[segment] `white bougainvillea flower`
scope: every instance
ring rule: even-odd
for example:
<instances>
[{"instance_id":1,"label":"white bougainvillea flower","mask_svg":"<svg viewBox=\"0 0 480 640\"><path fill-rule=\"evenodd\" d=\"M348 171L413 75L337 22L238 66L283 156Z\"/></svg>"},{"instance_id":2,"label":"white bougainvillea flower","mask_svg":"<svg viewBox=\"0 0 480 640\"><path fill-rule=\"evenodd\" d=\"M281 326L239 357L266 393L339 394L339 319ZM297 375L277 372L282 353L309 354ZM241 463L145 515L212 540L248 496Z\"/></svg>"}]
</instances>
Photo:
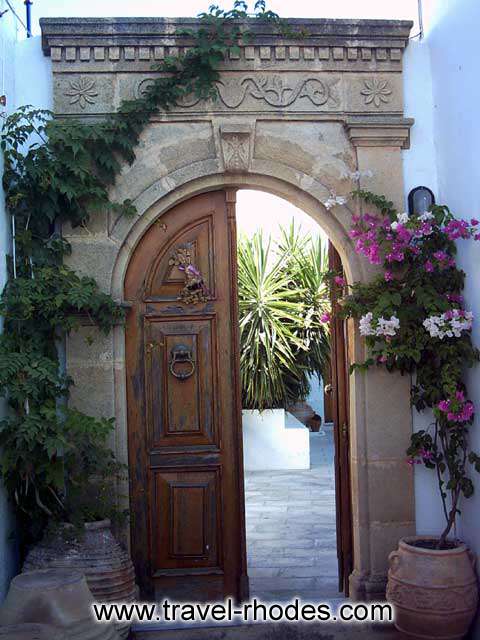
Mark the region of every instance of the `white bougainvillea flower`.
<instances>
[{"instance_id":1,"label":"white bougainvillea flower","mask_svg":"<svg viewBox=\"0 0 480 640\"><path fill-rule=\"evenodd\" d=\"M375 336L394 337L399 329L400 327L400 321L394 314L389 319L381 317L376 321L373 320L373 314L370 312L360 318L359 325L360 334L364 336Z\"/></svg>"},{"instance_id":2,"label":"white bougainvillea flower","mask_svg":"<svg viewBox=\"0 0 480 640\"><path fill-rule=\"evenodd\" d=\"M442 340L446 337L461 337L463 331L467 331L471 330L473 322L473 313L468 311L466 312L460 309L452 309L440 315L436 315L430 316L423 321L423 325L431 337L438 338Z\"/></svg>"},{"instance_id":3,"label":"white bougainvillea flower","mask_svg":"<svg viewBox=\"0 0 480 640\"><path fill-rule=\"evenodd\" d=\"M343 205L347 203L348 199L344 196L337 196L336 194L332 193L329 198L325 201L323 203L325 207L329 210L335 206L338 205Z\"/></svg>"}]
</instances>

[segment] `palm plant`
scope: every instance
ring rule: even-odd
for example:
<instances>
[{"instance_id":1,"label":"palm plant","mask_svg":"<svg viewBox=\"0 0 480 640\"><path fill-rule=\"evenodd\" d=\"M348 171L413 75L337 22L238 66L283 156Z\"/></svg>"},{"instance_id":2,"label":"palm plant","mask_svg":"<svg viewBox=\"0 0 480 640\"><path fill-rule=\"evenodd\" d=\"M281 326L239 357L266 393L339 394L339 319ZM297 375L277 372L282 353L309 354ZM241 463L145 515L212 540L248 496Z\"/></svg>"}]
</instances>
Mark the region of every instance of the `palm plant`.
<instances>
[{"instance_id":1,"label":"palm plant","mask_svg":"<svg viewBox=\"0 0 480 640\"><path fill-rule=\"evenodd\" d=\"M310 391L309 376L313 373L322 374L328 364L329 352L328 330L319 317L328 309L328 294L324 277L326 269L325 252L320 241L314 242L307 237L301 236L292 223L288 230L282 230L280 243L272 249L271 238L265 239L260 231L250 239L241 237L238 249L239 299L241 353L241 377L244 407L262 410L266 408L284 407L306 397Z\"/></svg>"},{"instance_id":2,"label":"palm plant","mask_svg":"<svg viewBox=\"0 0 480 640\"><path fill-rule=\"evenodd\" d=\"M313 374L323 378L327 376L330 360L330 346L329 325L321 319L330 311L330 304L328 283L326 276L328 269L328 256L325 244L321 237L313 238L306 236L302 236L293 221L287 229L281 228L281 239L278 246L279 254L283 256L286 261L286 267L292 278L293 286L303 292L304 310L304 325L299 330L299 335L302 340L303 348L298 351L296 360L302 371L301 384L292 389L290 394L300 400L305 399L310 390L309 378Z\"/></svg>"},{"instance_id":3,"label":"palm plant","mask_svg":"<svg viewBox=\"0 0 480 640\"><path fill-rule=\"evenodd\" d=\"M270 238L265 242L261 232L257 232L251 239L240 238L238 254L239 299L241 355L240 362L243 401L243 407L262 410L266 408L284 407L288 402L285 374L289 375L300 380L301 375L296 360L296 355L302 344L301 338L297 336L297 328L303 324L303 305L299 300L299 294L292 285L291 276L285 268L283 257L272 253Z\"/></svg>"}]
</instances>

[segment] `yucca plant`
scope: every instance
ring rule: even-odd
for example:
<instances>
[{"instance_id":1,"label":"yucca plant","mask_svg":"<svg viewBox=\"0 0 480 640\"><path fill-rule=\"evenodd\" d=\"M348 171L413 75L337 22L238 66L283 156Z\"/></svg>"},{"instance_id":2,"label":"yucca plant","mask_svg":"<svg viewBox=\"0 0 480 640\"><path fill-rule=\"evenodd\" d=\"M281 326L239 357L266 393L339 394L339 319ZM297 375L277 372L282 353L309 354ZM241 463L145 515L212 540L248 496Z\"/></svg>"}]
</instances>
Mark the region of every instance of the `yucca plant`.
<instances>
[{"instance_id":1,"label":"yucca plant","mask_svg":"<svg viewBox=\"0 0 480 640\"><path fill-rule=\"evenodd\" d=\"M299 380L301 376L296 360L297 351L302 345L301 338L297 336L298 329L303 323L303 305L299 300L299 293L293 288L290 274L285 268L283 257L272 252L270 239L265 240L261 232L257 232L251 239L240 238L238 254L239 296L241 358L240 365L244 408L263 410L267 408L284 407L288 402L285 380L286 373Z\"/></svg>"},{"instance_id":2,"label":"yucca plant","mask_svg":"<svg viewBox=\"0 0 480 640\"><path fill-rule=\"evenodd\" d=\"M252 409L283 408L294 402L307 396L310 390L309 377L314 372L323 372L329 356L328 332L320 317L327 307L328 293L323 279L326 268L323 247L300 235L293 225L287 230L283 230L281 242L272 248L271 238L264 238L260 231L250 239L244 237L240 239L238 250L240 332L241 352L241 377L244 408Z\"/></svg>"},{"instance_id":3,"label":"yucca plant","mask_svg":"<svg viewBox=\"0 0 480 640\"><path fill-rule=\"evenodd\" d=\"M293 221L289 227L280 229L281 237L278 247L279 253L286 262L286 268L290 274L294 287L303 292L304 310L304 322L303 327L299 328L299 336L302 340L303 348L298 351L296 358L298 364L302 370L302 378L300 386L296 385L294 380L290 395L301 400L307 396L310 390L309 378L313 374L323 378L327 377L330 364L330 345L329 326L324 317L330 310L330 302L328 284L326 277L328 269L328 256L325 244L321 237L313 238L300 234Z\"/></svg>"}]
</instances>

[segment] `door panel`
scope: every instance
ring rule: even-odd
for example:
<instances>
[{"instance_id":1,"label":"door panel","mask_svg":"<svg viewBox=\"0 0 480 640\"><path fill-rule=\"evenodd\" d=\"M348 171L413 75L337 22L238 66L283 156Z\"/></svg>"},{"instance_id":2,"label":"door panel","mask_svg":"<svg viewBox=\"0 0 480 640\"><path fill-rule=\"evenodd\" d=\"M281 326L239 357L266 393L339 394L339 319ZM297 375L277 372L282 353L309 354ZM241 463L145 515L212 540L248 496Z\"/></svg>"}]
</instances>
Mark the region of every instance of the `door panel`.
<instances>
[{"instance_id":1,"label":"door panel","mask_svg":"<svg viewBox=\"0 0 480 640\"><path fill-rule=\"evenodd\" d=\"M154 473L155 493L155 516L152 534L153 539L158 539L159 543L156 548L154 571L159 569L214 566L220 568L217 535L218 528L217 519L220 506L219 493L219 479L217 471L183 471L164 473L160 472ZM192 527L193 522L196 526Z\"/></svg>"},{"instance_id":2,"label":"door panel","mask_svg":"<svg viewBox=\"0 0 480 640\"><path fill-rule=\"evenodd\" d=\"M214 260L215 244L214 231L215 217L213 212L183 229L173 238L163 246L152 267L150 275L146 283L146 289L147 299L156 300L176 300L185 283L185 274L178 263L184 257L188 257L192 264L196 266L201 273L210 292L211 297L215 297L215 287Z\"/></svg>"},{"instance_id":3,"label":"door panel","mask_svg":"<svg viewBox=\"0 0 480 640\"><path fill-rule=\"evenodd\" d=\"M215 315L185 318L178 316L173 319L154 317L145 317L146 352L145 356L146 366L145 380L146 384L147 424L152 425L154 446L164 447L180 445L213 445L218 442L217 435L218 431L216 423L218 410L216 399L218 395L216 357L217 346L215 341L216 329ZM174 359L184 348L188 353L186 359Z\"/></svg>"},{"instance_id":4,"label":"door panel","mask_svg":"<svg viewBox=\"0 0 480 640\"><path fill-rule=\"evenodd\" d=\"M146 232L133 254L125 278L125 298L133 304L127 318L126 341L132 555L143 597L196 600L221 599L229 595L239 598L246 596L246 575L240 394L237 368L238 352L238 319L236 315L236 261L234 191L203 194L173 208Z\"/></svg>"},{"instance_id":5,"label":"door panel","mask_svg":"<svg viewBox=\"0 0 480 640\"><path fill-rule=\"evenodd\" d=\"M339 590L349 596L349 577L353 569L353 545L350 472L349 415L349 380L347 346L348 342L347 329L347 324L339 315L340 308L334 291L331 300L332 307L331 338L331 366L332 402L334 429L335 459L336 516L337 528L337 547L339 582ZM344 273L340 257L333 245L329 243L329 269L338 273Z\"/></svg>"}]
</instances>

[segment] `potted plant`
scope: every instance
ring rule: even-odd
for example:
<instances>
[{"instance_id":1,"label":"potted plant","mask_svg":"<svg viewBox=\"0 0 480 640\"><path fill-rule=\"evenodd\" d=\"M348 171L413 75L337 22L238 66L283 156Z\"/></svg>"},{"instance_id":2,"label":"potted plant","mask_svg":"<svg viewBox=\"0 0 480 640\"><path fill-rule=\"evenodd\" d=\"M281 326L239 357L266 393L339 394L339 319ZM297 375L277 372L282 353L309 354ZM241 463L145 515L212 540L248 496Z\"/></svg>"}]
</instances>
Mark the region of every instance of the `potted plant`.
<instances>
[{"instance_id":1,"label":"potted plant","mask_svg":"<svg viewBox=\"0 0 480 640\"><path fill-rule=\"evenodd\" d=\"M292 223L289 229L281 229L281 241L273 249L271 239L264 240L261 232L257 232L251 239L241 237L238 249L239 312L241 353L241 377L244 408L262 411L271 408L284 408L307 397L310 389L309 376L314 373L322 374L329 364L328 312L329 308L325 255L320 240L314 242L299 234Z\"/></svg>"},{"instance_id":2,"label":"potted plant","mask_svg":"<svg viewBox=\"0 0 480 640\"><path fill-rule=\"evenodd\" d=\"M473 238L480 240L479 221L456 220L446 206L434 206L420 215L399 214L385 198L365 191L357 191L356 195L365 203L373 207L374 212L354 216L351 234L357 251L375 265L383 266L382 273L370 283L352 285L343 301L343 314L359 320L360 333L365 337L369 353L367 360L352 366L363 370L373 366L384 366L389 370L415 376L411 394L412 403L419 411L428 410L433 414L430 428L413 434L406 461L412 465L422 464L436 474L446 527L437 537L417 536L400 540L399 549L390 555L387 598L396 608L396 627L411 637L427 638L462 638L466 634L475 614L479 597L473 556L464 543L453 536L462 498L470 498L474 491L470 470L480 471L480 457L469 449L469 431L474 419L474 405L469 399L463 376L465 366L474 366L480 355L471 340L472 314L464 308L462 294L465 274L456 266L456 240Z\"/></svg>"},{"instance_id":3,"label":"potted plant","mask_svg":"<svg viewBox=\"0 0 480 640\"><path fill-rule=\"evenodd\" d=\"M330 311L330 299L328 283L328 258L323 239L319 236L315 238L301 235L292 221L289 227L280 229L281 236L278 249L281 254L287 271L291 276L290 287L297 291L303 304L303 324L299 326L297 331L303 346L296 349L295 359L299 368L299 380L286 378L290 391L290 396L294 401L287 409L307 426L316 414L312 408L305 401L310 392L312 375L318 380L328 378L330 363L330 338L329 333Z\"/></svg>"},{"instance_id":4,"label":"potted plant","mask_svg":"<svg viewBox=\"0 0 480 640\"><path fill-rule=\"evenodd\" d=\"M310 375L317 372L329 359L328 327L323 316L328 299L322 247L300 235L292 224L290 228L282 230L281 240L273 246L271 239L264 239L261 233L240 240L238 253L239 301L241 356L240 364L243 398L244 449L245 467L249 469L282 468L310 468L308 431L296 422L286 418L286 408L303 424L315 413L304 401L310 391ZM305 264L305 273L301 272L301 264Z\"/></svg>"},{"instance_id":5,"label":"potted plant","mask_svg":"<svg viewBox=\"0 0 480 640\"><path fill-rule=\"evenodd\" d=\"M132 601L136 595L133 565L128 555L114 538L110 527L124 523L127 513L119 504L118 485L124 473L124 466L118 462L107 443L113 429L113 420L96 419L71 409L60 409L52 405L51 410L43 409L40 416L26 414L21 425L13 418L4 419L0 433L0 445L3 451L2 477L17 506L17 513L22 524L24 549L28 550L22 571L50 568L67 568L83 572L93 596L98 602L119 601ZM129 624L123 624L119 630L124 638L128 633Z\"/></svg>"}]
</instances>

